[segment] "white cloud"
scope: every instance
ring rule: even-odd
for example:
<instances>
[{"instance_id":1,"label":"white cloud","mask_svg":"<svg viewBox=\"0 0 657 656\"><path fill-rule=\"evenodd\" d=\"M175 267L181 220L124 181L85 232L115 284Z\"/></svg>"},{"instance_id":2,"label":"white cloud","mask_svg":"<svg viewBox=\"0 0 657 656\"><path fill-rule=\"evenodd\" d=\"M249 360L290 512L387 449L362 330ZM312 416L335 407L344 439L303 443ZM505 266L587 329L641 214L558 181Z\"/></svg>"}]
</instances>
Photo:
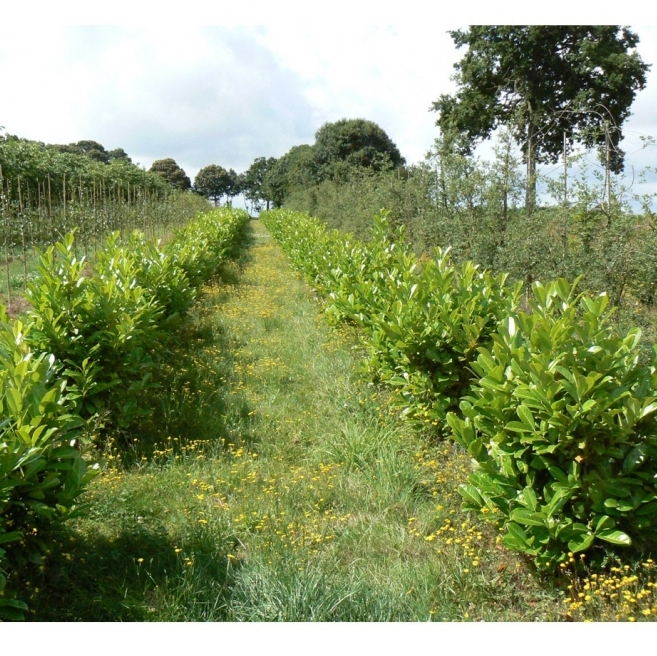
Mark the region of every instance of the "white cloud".
<instances>
[{"instance_id":1,"label":"white cloud","mask_svg":"<svg viewBox=\"0 0 657 656\"><path fill-rule=\"evenodd\" d=\"M435 26L429 16L419 17L417 24L394 27L352 26L335 30L298 32L294 27L271 27L259 35L259 41L273 52L285 67L295 71L305 81L304 94L315 110L317 127L325 122L346 118L367 118L380 124L397 144L409 162L420 160L437 135L435 125L436 115L429 112L430 105L440 94L454 89L450 79L457 56L446 26Z\"/></svg>"},{"instance_id":2,"label":"white cloud","mask_svg":"<svg viewBox=\"0 0 657 656\"><path fill-rule=\"evenodd\" d=\"M212 27L188 29L73 27L65 29L34 33L19 39L1 39L0 56L3 62L13 62L4 81L17 91L0 98L0 120L10 133L49 142L69 142L93 138L109 148L122 147L145 166L161 157L174 157L191 175L210 162L243 169L258 155L283 154L294 140L313 133L312 111L302 94L299 76L279 64L271 53L255 41L252 29Z\"/></svg>"},{"instance_id":3,"label":"white cloud","mask_svg":"<svg viewBox=\"0 0 657 656\"><path fill-rule=\"evenodd\" d=\"M0 98L0 122L10 133L57 144L92 138L109 148L121 147L146 167L157 158L172 157L192 176L202 167L212 162L242 170L257 156L281 156L293 145L312 142L317 129L326 121L361 117L376 121L393 139L409 162L421 160L437 135L436 115L428 110L440 94L454 91L450 77L461 52L456 50L446 30L462 26L457 17L439 19L435 5L409 4L403 21L373 25L347 19L344 11L325 21L307 12L300 21L288 21L286 14L264 26L202 26L186 24L133 27L33 26L22 30L6 23L0 29L0 67L3 71L3 92ZM657 68L652 68L646 90L639 93L626 129L628 154L638 150L640 134L657 136ZM657 62L657 27L635 27L641 39L639 50L646 62ZM648 162L655 150L634 153Z\"/></svg>"}]
</instances>

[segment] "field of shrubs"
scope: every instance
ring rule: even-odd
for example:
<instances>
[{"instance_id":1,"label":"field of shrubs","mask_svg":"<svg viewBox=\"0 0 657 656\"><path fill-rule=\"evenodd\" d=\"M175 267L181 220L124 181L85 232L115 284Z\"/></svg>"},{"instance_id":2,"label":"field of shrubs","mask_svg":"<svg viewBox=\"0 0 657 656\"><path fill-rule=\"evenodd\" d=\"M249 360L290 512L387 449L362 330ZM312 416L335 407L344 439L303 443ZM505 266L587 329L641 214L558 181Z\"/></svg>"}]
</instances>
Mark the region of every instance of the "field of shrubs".
<instances>
[{"instance_id":1,"label":"field of shrubs","mask_svg":"<svg viewBox=\"0 0 657 656\"><path fill-rule=\"evenodd\" d=\"M21 584L15 578L28 562L38 565L50 546L50 536L61 521L74 515L78 498L100 469L98 459L109 438L118 448L131 446L152 409L144 404L145 393L157 386L157 372L178 329L195 301L198 288L213 275L236 244L249 217L242 210L222 209L202 213L179 228L165 245L157 244L138 231L126 236L112 232L90 261L83 255L74 230L41 254L35 276L28 282L26 296L30 307L21 320L11 320L0 306L0 618L21 619L28 609L26 603L13 593Z\"/></svg>"},{"instance_id":2,"label":"field of shrubs","mask_svg":"<svg viewBox=\"0 0 657 656\"><path fill-rule=\"evenodd\" d=\"M612 553L650 554L657 528L657 486L654 472L657 464L657 381L654 361L646 362L640 357L638 328L621 335L610 320L613 313L606 294L587 294L565 279L532 283L530 294L468 261L454 265L447 250L435 249L431 257L417 257L404 239L403 228L393 232L384 213L377 217L369 243L329 228L316 219L287 209L263 213L260 217L283 248L291 263L324 298L327 314L337 322L349 322L360 327L372 380L390 389L395 410L410 421L430 427L435 438L454 440L466 450L474 463L471 475L459 488L466 507L499 529L505 546L530 557L538 569L554 573L577 562L599 567L607 564Z\"/></svg>"}]
</instances>

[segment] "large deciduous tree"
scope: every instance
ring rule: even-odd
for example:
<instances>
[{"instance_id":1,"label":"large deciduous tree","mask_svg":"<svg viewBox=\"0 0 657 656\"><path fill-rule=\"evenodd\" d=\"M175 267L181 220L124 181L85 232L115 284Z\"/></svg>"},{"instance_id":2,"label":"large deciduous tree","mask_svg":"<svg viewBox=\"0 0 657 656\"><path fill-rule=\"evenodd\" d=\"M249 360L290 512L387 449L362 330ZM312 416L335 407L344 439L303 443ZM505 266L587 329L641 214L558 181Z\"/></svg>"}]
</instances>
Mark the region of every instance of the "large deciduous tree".
<instances>
[{"instance_id":1,"label":"large deciduous tree","mask_svg":"<svg viewBox=\"0 0 657 656\"><path fill-rule=\"evenodd\" d=\"M468 30L449 31L458 49L466 45L469 49L455 66L458 89L454 96L443 94L432 106L439 113L438 124L447 143L459 144L467 153L477 141L487 137L498 125L507 125L522 149L527 166L526 206L531 211L535 202L536 191L535 176L537 162L554 163L563 151L564 137L569 145L578 142L590 147L606 145L611 155L609 164L614 173L623 169L623 153L617 146L622 137L621 126L630 113L629 109L638 90L644 88L648 67L635 49L639 39L631 30L617 26L470 26Z\"/></svg>"},{"instance_id":2,"label":"large deciduous tree","mask_svg":"<svg viewBox=\"0 0 657 656\"><path fill-rule=\"evenodd\" d=\"M293 190L311 186L317 182L317 165L315 159L313 146L307 145L299 145L291 148L286 154L279 158L267 173L267 181L275 206L280 207L286 198Z\"/></svg>"},{"instance_id":3,"label":"large deciduous tree","mask_svg":"<svg viewBox=\"0 0 657 656\"><path fill-rule=\"evenodd\" d=\"M171 157L166 159L156 160L152 165L149 172L158 174L174 187L183 191L191 189L191 183L190 179L182 168Z\"/></svg>"},{"instance_id":4,"label":"large deciduous tree","mask_svg":"<svg viewBox=\"0 0 657 656\"><path fill-rule=\"evenodd\" d=\"M270 210L270 203L274 200L273 195L267 180L267 175L276 162L276 158L259 157L255 159L249 168L243 175L242 179L243 189L246 198L253 203L255 209L260 210L264 201L267 210Z\"/></svg>"},{"instance_id":5,"label":"large deciduous tree","mask_svg":"<svg viewBox=\"0 0 657 656\"><path fill-rule=\"evenodd\" d=\"M221 198L229 193L232 181L229 172L222 167L218 165L211 164L201 169L195 178L194 185L194 189L199 193L214 201L216 206Z\"/></svg>"},{"instance_id":6,"label":"large deciduous tree","mask_svg":"<svg viewBox=\"0 0 657 656\"><path fill-rule=\"evenodd\" d=\"M314 155L318 175L320 179L344 177L344 173L353 167L367 168L378 170L403 165L405 161L397 147L383 129L374 122L363 119L343 119L336 122L324 124L315 134Z\"/></svg>"},{"instance_id":7,"label":"large deciduous tree","mask_svg":"<svg viewBox=\"0 0 657 656\"><path fill-rule=\"evenodd\" d=\"M93 140L82 140L75 143L71 143L66 145L55 144L50 147L60 152L86 156L93 160L106 164L110 162L111 157L103 145Z\"/></svg>"}]
</instances>

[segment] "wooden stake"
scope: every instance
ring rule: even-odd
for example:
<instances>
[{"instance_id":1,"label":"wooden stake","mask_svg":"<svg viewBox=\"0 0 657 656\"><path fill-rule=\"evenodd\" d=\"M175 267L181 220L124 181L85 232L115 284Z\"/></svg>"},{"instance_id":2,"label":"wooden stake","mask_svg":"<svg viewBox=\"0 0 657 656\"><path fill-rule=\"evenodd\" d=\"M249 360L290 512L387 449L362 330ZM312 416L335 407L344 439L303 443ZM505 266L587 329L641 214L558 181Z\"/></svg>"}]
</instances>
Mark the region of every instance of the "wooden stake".
<instances>
[{"instance_id":1,"label":"wooden stake","mask_svg":"<svg viewBox=\"0 0 657 656\"><path fill-rule=\"evenodd\" d=\"M48 212L49 220L50 238L53 239L53 233L52 210L51 187L50 173L47 177L48 185Z\"/></svg>"},{"instance_id":2,"label":"wooden stake","mask_svg":"<svg viewBox=\"0 0 657 656\"><path fill-rule=\"evenodd\" d=\"M17 179L18 183L19 214L21 236L22 248L24 271L24 289L27 281L27 271L26 250L25 233L24 229L23 212L22 200L21 187L21 180L19 175Z\"/></svg>"},{"instance_id":3,"label":"wooden stake","mask_svg":"<svg viewBox=\"0 0 657 656\"><path fill-rule=\"evenodd\" d=\"M7 305L9 309L11 305L10 274L9 267L8 244L8 234L7 217L6 198L4 192L4 183L1 164L0 167L0 195L3 223L3 224L5 259L6 279L7 295Z\"/></svg>"}]
</instances>

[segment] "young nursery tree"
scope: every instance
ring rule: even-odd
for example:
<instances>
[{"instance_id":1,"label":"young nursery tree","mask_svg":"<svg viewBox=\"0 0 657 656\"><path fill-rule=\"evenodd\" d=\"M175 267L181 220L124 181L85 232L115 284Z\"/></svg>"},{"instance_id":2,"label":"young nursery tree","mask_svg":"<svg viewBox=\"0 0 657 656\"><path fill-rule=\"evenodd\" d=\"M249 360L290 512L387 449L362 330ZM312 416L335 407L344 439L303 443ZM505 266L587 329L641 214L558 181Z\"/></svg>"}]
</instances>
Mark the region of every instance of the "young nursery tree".
<instances>
[{"instance_id":1,"label":"young nursery tree","mask_svg":"<svg viewBox=\"0 0 657 656\"><path fill-rule=\"evenodd\" d=\"M645 87L648 67L635 49L639 39L631 30L617 26L471 26L467 29L448 32L458 48L468 46L467 52L455 66L458 89L454 96L443 94L432 106L439 113L438 124L444 136L460 139L460 146L467 151L479 140L486 138L500 125L507 125L522 148L527 167L526 207L530 212L536 201L536 162L555 163L563 151L564 133L568 143L580 142L589 147L606 145L612 154L608 165L615 173L623 169L623 153L617 146L622 137L621 129L637 91Z\"/></svg>"}]
</instances>

